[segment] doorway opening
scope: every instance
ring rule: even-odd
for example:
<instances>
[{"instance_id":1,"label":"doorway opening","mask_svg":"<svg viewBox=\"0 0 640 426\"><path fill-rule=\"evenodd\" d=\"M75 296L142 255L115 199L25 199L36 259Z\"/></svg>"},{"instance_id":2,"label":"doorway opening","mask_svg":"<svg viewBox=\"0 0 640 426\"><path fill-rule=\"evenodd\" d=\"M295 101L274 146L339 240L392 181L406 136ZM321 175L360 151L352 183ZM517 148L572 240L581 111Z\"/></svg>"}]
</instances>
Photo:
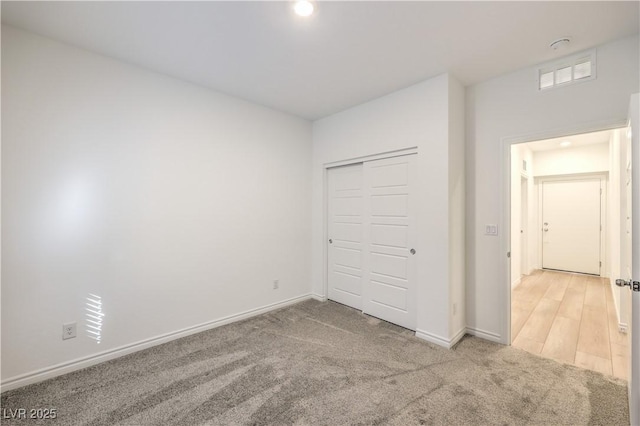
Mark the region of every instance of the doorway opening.
<instances>
[{"instance_id":1,"label":"doorway opening","mask_svg":"<svg viewBox=\"0 0 640 426\"><path fill-rule=\"evenodd\" d=\"M511 311L511 344L532 353L627 380L629 371L629 340L627 336L627 292L622 292L614 283L625 263L621 255L621 236L624 230L625 152L628 131L625 127L511 145L510 159Z\"/></svg>"}]
</instances>

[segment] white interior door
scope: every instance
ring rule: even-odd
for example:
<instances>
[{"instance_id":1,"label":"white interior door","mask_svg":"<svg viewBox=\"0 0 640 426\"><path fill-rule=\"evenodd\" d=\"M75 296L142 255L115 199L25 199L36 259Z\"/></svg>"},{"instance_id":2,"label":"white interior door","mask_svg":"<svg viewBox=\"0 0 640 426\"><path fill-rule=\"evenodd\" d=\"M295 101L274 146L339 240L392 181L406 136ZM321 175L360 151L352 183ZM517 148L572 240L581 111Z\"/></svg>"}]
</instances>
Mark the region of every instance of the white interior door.
<instances>
[{"instance_id":1,"label":"white interior door","mask_svg":"<svg viewBox=\"0 0 640 426\"><path fill-rule=\"evenodd\" d=\"M415 228L410 190L415 155L397 157L367 162L364 165L365 199L365 252L363 312L413 330L416 325L415 262L417 257L413 244L413 232Z\"/></svg>"},{"instance_id":2,"label":"white interior door","mask_svg":"<svg viewBox=\"0 0 640 426\"><path fill-rule=\"evenodd\" d=\"M627 180L626 191L627 221L626 232L621 237L624 242L622 252L622 260L630 266L621 268L627 281L632 280L640 281L640 198L636 189L640 187L640 149L639 136L640 128L640 108L639 94L632 95L629 111L630 125L629 132L631 136L627 151ZM630 354L629 406L630 410L630 424L635 425L640 424L640 292L633 292L629 294L627 289L622 291L632 300L629 304L630 310L629 314ZM636 192L634 197L634 187Z\"/></svg>"},{"instance_id":3,"label":"white interior door","mask_svg":"<svg viewBox=\"0 0 640 426\"><path fill-rule=\"evenodd\" d=\"M362 310L362 265L363 233L363 164L356 164L347 166L328 169L328 268L328 299Z\"/></svg>"},{"instance_id":4,"label":"white interior door","mask_svg":"<svg viewBox=\"0 0 640 426\"><path fill-rule=\"evenodd\" d=\"M542 268L599 275L600 271L601 217L601 179L586 179L584 180L548 181L542 183Z\"/></svg>"},{"instance_id":5,"label":"white interior door","mask_svg":"<svg viewBox=\"0 0 640 426\"><path fill-rule=\"evenodd\" d=\"M621 221L620 238L621 245L620 252L620 278L628 281L632 279L632 257L633 253L632 246L632 174L631 139L626 136L630 134L630 127L626 130L622 140L623 146L621 148L623 159L624 169L620 176L621 182L621 189L620 205L622 213ZM633 321L630 321L632 308L632 300L631 293L623 288L620 292L620 310L621 322L627 323L628 327L627 333L632 337L633 331ZM631 371L631 365L629 365L629 371ZM631 350L631 344L628 349Z\"/></svg>"}]
</instances>

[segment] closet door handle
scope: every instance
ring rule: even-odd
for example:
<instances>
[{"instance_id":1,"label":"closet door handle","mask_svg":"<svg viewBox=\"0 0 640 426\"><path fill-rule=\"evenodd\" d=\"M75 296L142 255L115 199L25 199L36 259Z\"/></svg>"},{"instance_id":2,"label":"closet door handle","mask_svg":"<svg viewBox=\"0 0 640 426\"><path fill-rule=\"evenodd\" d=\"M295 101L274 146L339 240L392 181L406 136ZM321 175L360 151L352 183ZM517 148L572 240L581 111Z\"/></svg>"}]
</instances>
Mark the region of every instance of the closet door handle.
<instances>
[{"instance_id":1,"label":"closet door handle","mask_svg":"<svg viewBox=\"0 0 640 426\"><path fill-rule=\"evenodd\" d=\"M414 254L415 256L416 250L412 248L411 250L410 248L410 252L413 256Z\"/></svg>"}]
</instances>

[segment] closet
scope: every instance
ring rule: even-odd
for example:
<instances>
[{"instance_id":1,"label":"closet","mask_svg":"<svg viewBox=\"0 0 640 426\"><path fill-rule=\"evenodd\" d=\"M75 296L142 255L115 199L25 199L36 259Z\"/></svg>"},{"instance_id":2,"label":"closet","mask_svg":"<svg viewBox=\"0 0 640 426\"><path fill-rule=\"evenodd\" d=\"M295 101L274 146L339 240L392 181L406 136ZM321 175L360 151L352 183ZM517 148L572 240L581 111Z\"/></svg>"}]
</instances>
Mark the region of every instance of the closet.
<instances>
[{"instance_id":1,"label":"closet","mask_svg":"<svg viewBox=\"0 0 640 426\"><path fill-rule=\"evenodd\" d=\"M413 237L416 226L411 196L411 184L413 180L415 154L362 162L328 169L327 220L327 269L328 298L360 310L368 314L412 330L416 328L415 252Z\"/></svg>"}]
</instances>

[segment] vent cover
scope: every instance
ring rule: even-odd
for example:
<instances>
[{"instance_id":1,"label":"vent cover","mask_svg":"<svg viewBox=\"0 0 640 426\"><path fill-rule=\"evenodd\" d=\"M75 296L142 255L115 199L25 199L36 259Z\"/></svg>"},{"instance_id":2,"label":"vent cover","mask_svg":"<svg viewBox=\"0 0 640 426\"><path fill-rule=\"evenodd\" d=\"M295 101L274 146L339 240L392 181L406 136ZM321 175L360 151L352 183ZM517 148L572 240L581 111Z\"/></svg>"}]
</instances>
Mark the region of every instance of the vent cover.
<instances>
[{"instance_id":1,"label":"vent cover","mask_svg":"<svg viewBox=\"0 0 640 426\"><path fill-rule=\"evenodd\" d=\"M539 90L545 90L578 82L595 79L596 75L595 70L596 58L595 51L584 53L538 68L537 82Z\"/></svg>"}]
</instances>

